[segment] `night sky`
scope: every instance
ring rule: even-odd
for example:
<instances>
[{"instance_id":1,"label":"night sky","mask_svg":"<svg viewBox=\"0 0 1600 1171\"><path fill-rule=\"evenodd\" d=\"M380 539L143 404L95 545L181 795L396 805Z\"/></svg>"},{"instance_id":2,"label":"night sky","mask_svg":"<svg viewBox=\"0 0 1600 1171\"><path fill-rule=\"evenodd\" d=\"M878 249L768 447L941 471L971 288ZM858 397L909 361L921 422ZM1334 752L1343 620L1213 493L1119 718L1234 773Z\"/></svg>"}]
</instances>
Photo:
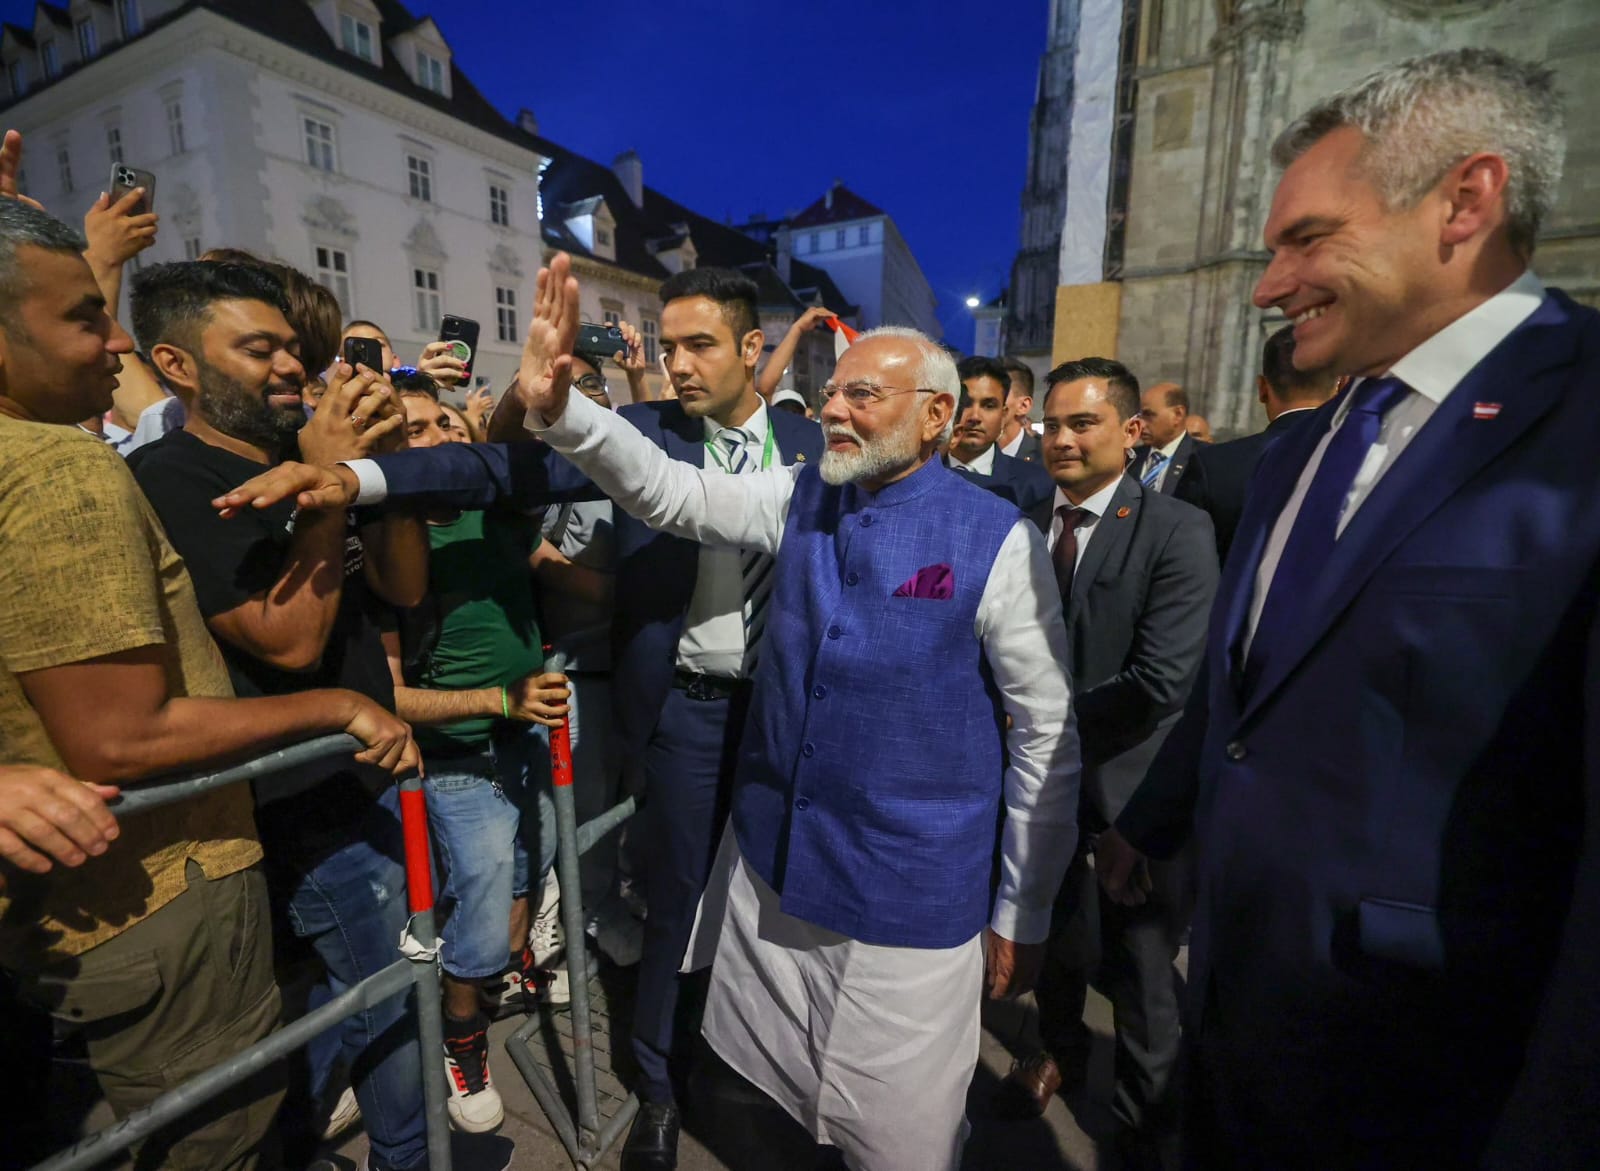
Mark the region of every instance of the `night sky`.
<instances>
[{"instance_id":1,"label":"night sky","mask_svg":"<svg viewBox=\"0 0 1600 1171\"><path fill-rule=\"evenodd\" d=\"M641 153L646 183L713 218L778 215L807 206L836 178L892 215L936 293L947 339L964 349L972 345L973 327L963 301L970 292L989 300L1004 286L1018 244L1020 195L1025 176L1029 114L1046 33L1048 0L819 0L789 4L767 0L614 0L608 3L547 3L539 0L408 0L412 12L434 16L464 71L504 114L532 108L546 137L605 163L629 147ZM0 0L4 20L30 26L33 4L24 0Z\"/></svg>"}]
</instances>

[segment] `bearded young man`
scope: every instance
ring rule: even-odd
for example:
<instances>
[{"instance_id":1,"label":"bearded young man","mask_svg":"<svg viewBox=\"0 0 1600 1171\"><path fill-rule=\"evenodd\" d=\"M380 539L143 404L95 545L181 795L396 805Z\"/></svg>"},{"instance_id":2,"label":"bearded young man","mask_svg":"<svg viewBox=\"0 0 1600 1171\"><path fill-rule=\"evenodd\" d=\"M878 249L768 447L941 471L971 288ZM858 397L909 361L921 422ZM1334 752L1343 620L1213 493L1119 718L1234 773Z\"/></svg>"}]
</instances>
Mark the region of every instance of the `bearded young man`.
<instances>
[{"instance_id":1,"label":"bearded young man","mask_svg":"<svg viewBox=\"0 0 1600 1171\"><path fill-rule=\"evenodd\" d=\"M187 566L206 624L221 649L236 691L241 696L288 696L319 686L342 685L393 711L394 694L377 618L381 605L408 606L420 601L427 584L427 535L419 520L401 514L373 521L347 510L297 511L287 505L224 521L209 503L228 483L297 451L308 458L351 458L404 441L403 418L377 374L337 366L315 414L307 420L300 394L304 373L283 287L269 271L231 263L182 262L146 268L134 281L131 308L135 332L154 367L187 404L185 427L138 451L128 463ZM257 805L270 892L297 934L312 943L333 979L349 987L391 963L407 918L396 793L346 769L335 769L306 791ZM420 1064L404 995L366 1008L342 1028L343 1047L378 1169L416 1168L426 1163ZM312 1049L311 1089L325 1089L328 1046Z\"/></svg>"}]
</instances>

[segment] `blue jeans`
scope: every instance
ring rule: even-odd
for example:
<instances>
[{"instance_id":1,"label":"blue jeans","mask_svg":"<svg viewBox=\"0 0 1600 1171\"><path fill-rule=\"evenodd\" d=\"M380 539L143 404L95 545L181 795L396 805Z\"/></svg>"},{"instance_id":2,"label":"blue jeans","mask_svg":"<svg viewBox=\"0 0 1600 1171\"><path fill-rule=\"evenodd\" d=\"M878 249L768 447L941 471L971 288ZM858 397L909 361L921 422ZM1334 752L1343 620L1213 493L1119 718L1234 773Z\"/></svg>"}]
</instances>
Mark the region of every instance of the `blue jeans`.
<instances>
[{"instance_id":1,"label":"blue jeans","mask_svg":"<svg viewBox=\"0 0 1600 1171\"><path fill-rule=\"evenodd\" d=\"M499 734L484 754L460 757L431 756L425 781L430 832L440 875L441 953L444 971L459 980L482 979L504 971L510 951L508 923L512 902L541 885L554 859L556 844L547 730L539 725L519 724ZM531 882L530 858L538 859L537 884Z\"/></svg>"},{"instance_id":2,"label":"blue jeans","mask_svg":"<svg viewBox=\"0 0 1600 1171\"><path fill-rule=\"evenodd\" d=\"M348 988L400 959L399 941L408 917L397 789L390 787L374 804L353 841L298 872L290 859L268 859L275 883L287 897L286 915L296 936L310 941L322 959L334 992ZM338 1046L349 1063L352 1081L377 1168L418 1169L427 1163L421 1060L410 993L400 993L346 1020L341 1028L322 1035L309 1053L314 1083L320 1088Z\"/></svg>"}]
</instances>

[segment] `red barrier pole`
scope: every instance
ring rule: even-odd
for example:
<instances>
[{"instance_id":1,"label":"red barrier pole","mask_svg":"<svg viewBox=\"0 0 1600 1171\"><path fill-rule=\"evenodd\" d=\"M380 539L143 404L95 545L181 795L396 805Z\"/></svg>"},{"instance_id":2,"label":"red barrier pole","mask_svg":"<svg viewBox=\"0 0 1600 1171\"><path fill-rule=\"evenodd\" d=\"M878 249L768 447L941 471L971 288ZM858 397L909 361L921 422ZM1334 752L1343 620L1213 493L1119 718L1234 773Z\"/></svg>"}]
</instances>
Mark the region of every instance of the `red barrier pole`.
<instances>
[{"instance_id":1,"label":"red barrier pole","mask_svg":"<svg viewBox=\"0 0 1600 1171\"><path fill-rule=\"evenodd\" d=\"M434 900L431 867L431 848L428 832L425 796L419 780L413 785L401 783L399 795L403 830L408 903L411 914L433 910Z\"/></svg>"}]
</instances>

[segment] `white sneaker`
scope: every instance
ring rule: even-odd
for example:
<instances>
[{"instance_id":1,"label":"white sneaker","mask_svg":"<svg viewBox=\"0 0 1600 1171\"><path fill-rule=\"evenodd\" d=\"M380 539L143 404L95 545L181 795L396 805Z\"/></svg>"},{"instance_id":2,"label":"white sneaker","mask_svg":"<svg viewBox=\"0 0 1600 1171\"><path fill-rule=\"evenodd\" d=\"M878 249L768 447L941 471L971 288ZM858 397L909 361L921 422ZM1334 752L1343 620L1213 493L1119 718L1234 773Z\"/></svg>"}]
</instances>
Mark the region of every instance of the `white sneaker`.
<instances>
[{"instance_id":1,"label":"white sneaker","mask_svg":"<svg viewBox=\"0 0 1600 1171\"><path fill-rule=\"evenodd\" d=\"M444 1039L444 1054L447 1079L451 1094L447 1108L453 1127L467 1133L487 1133L499 1127L504 1119L503 1101L493 1084L489 1066L487 1027L482 1028L465 1037Z\"/></svg>"},{"instance_id":2,"label":"white sneaker","mask_svg":"<svg viewBox=\"0 0 1600 1171\"><path fill-rule=\"evenodd\" d=\"M550 1007L561 1007L569 1005L571 1000L569 971L563 965L552 969L540 969L535 973L537 984L537 997L540 1004Z\"/></svg>"},{"instance_id":3,"label":"white sneaker","mask_svg":"<svg viewBox=\"0 0 1600 1171\"><path fill-rule=\"evenodd\" d=\"M360 1122L362 1117L360 1108L352 1087L346 1086L329 1112L321 1132L321 1140L331 1141Z\"/></svg>"},{"instance_id":4,"label":"white sneaker","mask_svg":"<svg viewBox=\"0 0 1600 1171\"><path fill-rule=\"evenodd\" d=\"M535 967L541 968L550 964L561 955L564 948L564 940L561 923L560 887L555 875L551 874L546 878L538 910L533 919L529 934L528 944L533 953Z\"/></svg>"}]
</instances>

